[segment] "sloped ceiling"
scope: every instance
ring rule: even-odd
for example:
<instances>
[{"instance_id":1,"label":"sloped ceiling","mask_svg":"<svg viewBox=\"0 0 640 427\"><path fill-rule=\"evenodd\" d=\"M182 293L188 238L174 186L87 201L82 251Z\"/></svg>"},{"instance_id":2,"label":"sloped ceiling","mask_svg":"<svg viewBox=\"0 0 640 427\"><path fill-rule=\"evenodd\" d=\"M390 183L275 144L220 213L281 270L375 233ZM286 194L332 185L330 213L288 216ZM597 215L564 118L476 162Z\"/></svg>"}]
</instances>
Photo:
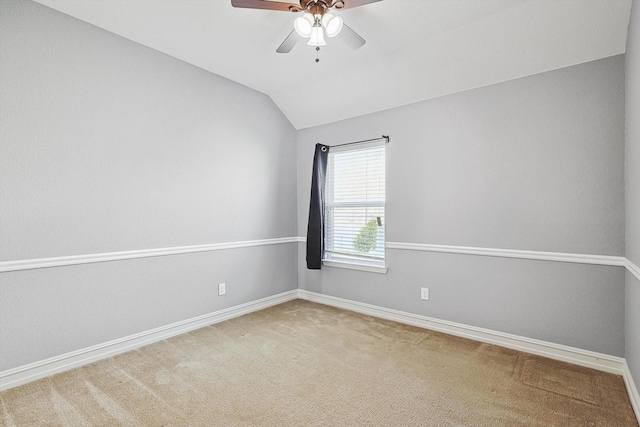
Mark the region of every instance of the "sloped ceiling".
<instances>
[{"instance_id":1,"label":"sloped ceiling","mask_svg":"<svg viewBox=\"0 0 640 427\"><path fill-rule=\"evenodd\" d=\"M337 12L349 26L368 41L361 49L351 50L337 37L320 50L317 64L315 48L299 43L289 55L274 52L291 30L296 13L233 8L228 0L36 0L47 6L262 92L270 96L297 129L328 123L456 92L624 53L632 0L387 0Z\"/></svg>"}]
</instances>

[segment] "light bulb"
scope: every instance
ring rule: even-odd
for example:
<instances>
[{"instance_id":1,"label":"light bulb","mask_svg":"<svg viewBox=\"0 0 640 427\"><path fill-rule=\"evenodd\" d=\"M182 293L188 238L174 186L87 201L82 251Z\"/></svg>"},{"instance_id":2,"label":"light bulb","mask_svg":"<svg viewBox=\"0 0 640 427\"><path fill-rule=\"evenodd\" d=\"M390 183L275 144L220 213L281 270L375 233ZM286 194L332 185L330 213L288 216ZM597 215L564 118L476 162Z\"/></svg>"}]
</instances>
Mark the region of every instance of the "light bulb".
<instances>
[{"instance_id":1,"label":"light bulb","mask_svg":"<svg viewBox=\"0 0 640 427\"><path fill-rule=\"evenodd\" d=\"M296 33L302 37L306 38L310 37L312 32L312 28L314 24L314 17L309 13L305 13L303 16L299 17L294 20L294 28Z\"/></svg>"},{"instance_id":2,"label":"light bulb","mask_svg":"<svg viewBox=\"0 0 640 427\"><path fill-rule=\"evenodd\" d=\"M309 40L307 44L313 46L317 47L326 45L326 42L324 38L323 30L321 26L313 26L312 29L311 35Z\"/></svg>"},{"instance_id":3,"label":"light bulb","mask_svg":"<svg viewBox=\"0 0 640 427\"><path fill-rule=\"evenodd\" d=\"M343 24L343 20L341 17L337 17L327 12L322 18L322 24L324 27L327 36L331 38L337 36L340 32L342 28Z\"/></svg>"}]
</instances>

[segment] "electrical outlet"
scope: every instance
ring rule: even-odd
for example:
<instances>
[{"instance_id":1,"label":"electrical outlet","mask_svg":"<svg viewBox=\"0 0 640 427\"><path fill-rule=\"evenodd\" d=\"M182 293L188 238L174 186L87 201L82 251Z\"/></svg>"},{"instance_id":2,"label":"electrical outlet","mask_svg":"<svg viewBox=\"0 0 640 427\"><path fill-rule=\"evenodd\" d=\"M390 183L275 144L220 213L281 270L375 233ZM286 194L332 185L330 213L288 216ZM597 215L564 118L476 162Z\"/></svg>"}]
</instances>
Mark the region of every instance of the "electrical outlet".
<instances>
[{"instance_id":1,"label":"electrical outlet","mask_svg":"<svg viewBox=\"0 0 640 427\"><path fill-rule=\"evenodd\" d=\"M224 283L220 283L218 286L218 294L220 295L224 295L226 292L226 284Z\"/></svg>"},{"instance_id":2,"label":"electrical outlet","mask_svg":"<svg viewBox=\"0 0 640 427\"><path fill-rule=\"evenodd\" d=\"M429 300L429 288L423 288L425 287L421 288L421 299L424 300Z\"/></svg>"}]
</instances>

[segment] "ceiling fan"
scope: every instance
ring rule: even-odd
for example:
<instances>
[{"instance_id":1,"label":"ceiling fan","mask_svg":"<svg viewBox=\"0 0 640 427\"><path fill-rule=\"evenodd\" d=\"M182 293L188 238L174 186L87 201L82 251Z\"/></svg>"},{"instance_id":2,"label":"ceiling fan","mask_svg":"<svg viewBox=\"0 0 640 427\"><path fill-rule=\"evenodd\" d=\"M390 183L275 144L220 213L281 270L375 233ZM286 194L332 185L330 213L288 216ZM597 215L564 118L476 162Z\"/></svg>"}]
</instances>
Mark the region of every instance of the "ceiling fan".
<instances>
[{"instance_id":1,"label":"ceiling fan","mask_svg":"<svg viewBox=\"0 0 640 427\"><path fill-rule=\"evenodd\" d=\"M340 39L353 49L357 49L367 42L343 22L342 18L331 13L332 9L340 10L353 8L382 0L300 0L298 4L267 0L231 0L232 7L272 10L305 13L294 20L294 28L275 52L282 53L287 53L291 51L298 41L304 38L309 39L307 45L315 46L317 50L326 44L324 36L331 38L341 34Z\"/></svg>"}]
</instances>

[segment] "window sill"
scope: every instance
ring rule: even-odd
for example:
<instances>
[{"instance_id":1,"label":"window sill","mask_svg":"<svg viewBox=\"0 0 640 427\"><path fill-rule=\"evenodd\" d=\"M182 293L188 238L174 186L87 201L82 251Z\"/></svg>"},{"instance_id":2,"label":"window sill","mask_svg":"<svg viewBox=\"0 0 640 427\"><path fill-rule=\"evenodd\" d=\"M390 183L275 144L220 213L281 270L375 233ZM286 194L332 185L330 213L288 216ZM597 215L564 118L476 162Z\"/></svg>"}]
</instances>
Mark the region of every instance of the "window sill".
<instances>
[{"instance_id":1,"label":"window sill","mask_svg":"<svg viewBox=\"0 0 640 427\"><path fill-rule=\"evenodd\" d=\"M323 266L329 267L349 269L369 272L381 274L386 274L389 267L383 266L385 267L379 266L362 264L331 260L322 260Z\"/></svg>"}]
</instances>

